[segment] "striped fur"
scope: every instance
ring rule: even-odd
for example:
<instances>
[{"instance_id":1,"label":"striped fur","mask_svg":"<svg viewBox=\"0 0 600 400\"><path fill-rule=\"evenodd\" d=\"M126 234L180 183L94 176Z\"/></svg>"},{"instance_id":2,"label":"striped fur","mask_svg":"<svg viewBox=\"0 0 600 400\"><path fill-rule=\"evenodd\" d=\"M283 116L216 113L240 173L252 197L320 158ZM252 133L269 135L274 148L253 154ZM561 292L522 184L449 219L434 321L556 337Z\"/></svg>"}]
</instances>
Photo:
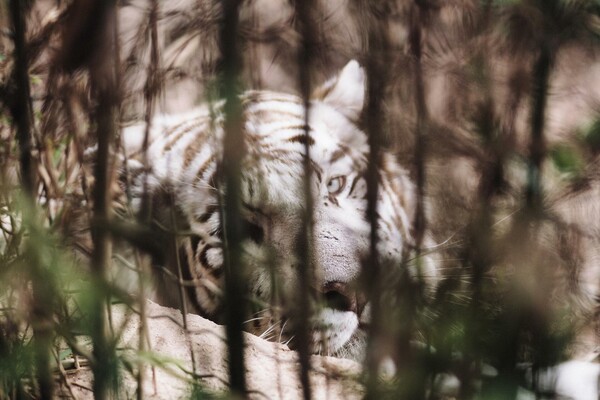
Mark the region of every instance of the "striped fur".
<instances>
[{"instance_id":1,"label":"striped fur","mask_svg":"<svg viewBox=\"0 0 600 400\"><path fill-rule=\"evenodd\" d=\"M242 163L242 195L245 219L249 220L250 238L244 245L244 255L248 268L248 291L266 305L274 296L273 282L277 282L280 303L284 314L296 295L298 263L295 244L301 226L305 145L308 139L313 173L312 180L314 207L313 258L318 288L335 288L353 302L357 297L353 288L368 250L370 226L366 218L366 183L364 178L367 166L368 148L366 135L355 126L364 102L364 73L356 62L352 60L334 80L327 82L321 96L311 101L309 138L305 137L305 112L302 100L294 95L263 91L248 91L242 97L246 157ZM141 145L144 129L141 125L126 129L123 136L134 201L138 205L145 186L151 194L166 192L173 194L174 205L183 220L180 228L189 230L192 234L179 240L185 256L187 276L197 282L191 297L199 312L219 321L221 305L219 292L223 282L221 225L218 202L218 165L221 159L223 128L222 104L218 103L175 116L160 116L153 121L147 154L149 173L143 173ZM389 155L385 153L381 172L378 210L379 216L380 254L398 261L412 242L410 225L414 209L414 189L406 173ZM317 315L315 324L326 328L315 336L315 351L356 357L356 344L362 336L358 328L360 319L367 307L326 307ZM286 329L272 328L279 323L267 308L248 329L267 338L270 332L280 332L276 339L286 338Z\"/></svg>"}]
</instances>

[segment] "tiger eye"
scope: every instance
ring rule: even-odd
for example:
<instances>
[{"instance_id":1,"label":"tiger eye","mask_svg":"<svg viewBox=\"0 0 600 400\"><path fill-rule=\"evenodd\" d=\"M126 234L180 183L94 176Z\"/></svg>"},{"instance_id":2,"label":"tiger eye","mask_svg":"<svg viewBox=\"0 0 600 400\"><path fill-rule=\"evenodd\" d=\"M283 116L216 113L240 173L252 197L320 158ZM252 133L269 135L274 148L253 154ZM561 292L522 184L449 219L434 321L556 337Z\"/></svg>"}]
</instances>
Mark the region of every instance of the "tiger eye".
<instances>
[{"instance_id":1,"label":"tiger eye","mask_svg":"<svg viewBox=\"0 0 600 400\"><path fill-rule=\"evenodd\" d=\"M346 181L346 180L345 176L338 176L330 179L327 184L328 193L336 195L342 192L345 187Z\"/></svg>"}]
</instances>

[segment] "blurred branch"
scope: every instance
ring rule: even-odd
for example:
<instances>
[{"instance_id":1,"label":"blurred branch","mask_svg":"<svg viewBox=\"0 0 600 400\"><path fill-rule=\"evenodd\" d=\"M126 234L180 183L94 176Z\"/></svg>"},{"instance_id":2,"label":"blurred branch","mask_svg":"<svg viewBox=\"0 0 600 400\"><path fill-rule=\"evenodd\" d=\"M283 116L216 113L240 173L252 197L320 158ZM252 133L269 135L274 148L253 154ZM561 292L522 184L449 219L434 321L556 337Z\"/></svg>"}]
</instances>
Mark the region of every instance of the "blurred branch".
<instances>
[{"instance_id":1,"label":"blurred branch","mask_svg":"<svg viewBox=\"0 0 600 400\"><path fill-rule=\"evenodd\" d=\"M554 57L549 43L543 42L540 46L539 53L533 69L533 87L531 113L531 135L529 151L530 160L528 170L528 179L526 191L526 200L529 211L538 216L542 209L542 193L541 172L542 164L546 154L545 148L544 129L549 79Z\"/></svg>"},{"instance_id":2,"label":"blurred branch","mask_svg":"<svg viewBox=\"0 0 600 400\"><path fill-rule=\"evenodd\" d=\"M415 182L417 190L417 196L416 209L414 223L414 237L417 256L419 255L426 229L426 220L424 202L424 192L426 184L425 169L425 150L428 125L428 115L425 97L425 90L422 66L422 48L423 34L422 30L427 16L428 8L428 0L415 0L411 8L409 28L409 48L411 56L414 87L416 118L415 137L416 141L415 148Z\"/></svg>"},{"instance_id":3,"label":"blurred branch","mask_svg":"<svg viewBox=\"0 0 600 400\"><path fill-rule=\"evenodd\" d=\"M382 140L384 132L384 123L383 104L388 76L386 72L391 63L389 57L389 45L387 36L388 22L385 15L378 12L378 7L386 8L390 3L384 2L377 5L367 0L357 1L354 11L360 26L363 30L363 49L364 65L367 79L366 96L366 104L364 112L365 126L368 139L369 152L366 176L367 192L367 199L366 218L370 225L369 252L362 264L362 275L367 296L371 309L367 350L365 362L368 381L366 399L376 399L380 397L379 386L379 374L380 364L384 356L381 344L383 326L381 308L381 298L383 281L381 257L378 253L379 233L379 225L377 208L379 192L380 172L382 161Z\"/></svg>"},{"instance_id":4,"label":"blurred branch","mask_svg":"<svg viewBox=\"0 0 600 400\"><path fill-rule=\"evenodd\" d=\"M155 108L156 97L160 93L161 85L159 73L158 24L159 5L158 0L151 0L148 26L150 43L150 61L148 67L146 84L144 89L145 111L145 127L142 148L142 161L144 170L148 170L148 157L147 153ZM149 341L149 335L147 326L146 303L146 296L144 280L145 264L141 260L140 253L136 250L136 263L140 272L139 286L140 310L140 318L138 344L138 350L142 352L146 351L146 345ZM142 191L141 208L138 217L145 224L149 223L151 206L148 194L148 174L144 174L144 179ZM137 388L137 399L142 400L144 397L145 366L141 359L138 363ZM183 287L179 286L181 304L184 322L187 330L187 316L186 301L183 295ZM177 242L177 237L174 235L176 254L178 257ZM180 261L177 256L177 270L181 270ZM171 215L173 220L174 210L171 206ZM192 363L195 373L195 362ZM192 360L194 360L193 352L191 352Z\"/></svg>"},{"instance_id":5,"label":"blurred branch","mask_svg":"<svg viewBox=\"0 0 600 400\"><path fill-rule=\"evenodd\" d=\"M225 302L227 340L229 356L228 360L231 391L240 396L246 396L246 387L243 333L243 323L246 311L244 268L242 257L242 242L244 235L240 211L241 207L241 164L245 154L245 146L243 132L242 106L239 97L239 77L241 70L241 53L237 41L237 33L241 0L222 0L223 18L220 34L221 68L220 84L221 94L226 100L223 110L225 118L224 127L222 173L225 185L225 194L221 206L221 218L224 234Z\"/></svg>"},{"instance_id":6,"label":"blurred branch","mask_svg":"<svg viewBox=\"0 0 600 400\"><path fill-rule=\"evenodd\" d=\"M22 183L29 200L33 202L35 194L35 178L32 152L33 148L32 135L32 111L29 81L29 63L27 55L25 36L26 32L26 15L28 8L27 3L20 0L10 0L10 10L13 27L14 47L14 59L15 65L13 73L13 78L15 85L14 91L10 96L14 98L10 102L9 107L17 128L17 139L19 144L20 156L21 178Z\"/></svg>"},{"instance_id":7,"label":"blurred branch","mask_svg":"<svg viewBox=\"0 0 600 400\"><path fill-rule=\"evenodd\" d=\"M142 146L142 162L145 169L148 168L148 159L147 152L152 125L156 99L161 90L160 69L160 58L158 46L158 16L159 12L158 5L158 0L151 0L148 25L146 29L149 33L150 47L150 59L148 67L146 83L144 89L145 115L145 125L144 136ZM145 223L149 223L151 205L149 203L147 177L145 173L141 203L141 210L139 216L140 220Z\"/></svg>"},{"instance_id":8,"label":"blurred branch","mask_svg":"<svg viewBox=\"0 0 600 400\"><path fill-rule=\"evenodd\" d=\"M62 66L67 71L71 72L96 62L100 64L107 62L103 59L97 57L102 55L96 50L105 47L106 27L110 20L116 4L116 0L108 0L104 1L94 0L80 0L72 3L67 13L63 34L63 42L57 58L57 64Z\"/></svg>"},{"instance_id":9,"label":"blurred branch","mask_svg":"<svg viewBox=\"0 0 600 400\"><path fill-rule=\"evenodd\" d=\"M26 16L29 10L29 2L18 0L11 0L9 5L13 30L14 44L14 59L15 65L13 73L14 87L13 99L10 107L17 129L16 133L20 152L19 158L20 162L21 178L26 200L25 212L29 214L31 224L34 230L36 222L35 214L36 178L34 162L32 153L33 147L32 131L33 127L31 99L29 81L29 64L26 46ZM52 327L52 290L45 281L42 264L36 251L30 249L25 255L32 284L32 295L33 299L32 312L36 363L35 370L40 399L52 399L54 390L52 374L50 368L50 354L53 336Z\"/></svg>"},{"instance_id":10,"label":"blurred branch","mask_svg":"<svg viewBox=\"0 0 600 400\"><path fill-rule=\"evenodd\" d=\"M117 65L115 61L118 49L118 40L114 26L116 22L116 2L112 0L89 0L74 4L80 5L78 18L70 21L72 25L67 25L63 57L63 66L69 71L85 65L89 70L92 95L98 105L91 119L95 122L94 133L98 142L94 172L95 184L93 191L93 212L95 221L109 221L111 214L112 152L118 125L119 86ZM92 318L92 334L94 361L92 368L94 373L94 397L99 400L108 399L110 391L114 389L116 369L114 357L114 350L110 344L107 306L110 294L98 289L103 287L108 278L108 270L111 257L111 242L107 224L101 223L92 226L92 237L94 245L92 256L92 271L97 290L94 297L94 314ZM92 43L81 47L77 47L82 34L92 34ZM91 26L80 26L85 21L90 22Z\"/></svg>"},{"instance_id":11,"label":"blurred branch","mask_svg":"<svg viewBox=\"0 0 600 400\"><path fill-rule=\"evenodd\" d=\"M318 18L317 3L311 0L296 0L294 3L301 43L298 54L298 80L304 108L304 150L305 156L303 160L304 177L303 182L303 206L302 224L297 245L297 255L300 263L299 276L297 319L295 329L300 366L300 380L302 387L304 400L308 400L312 397L309 372L311 368L310 357L312 350L310 329L311 325L310 320L314 311L312 294L315 281L312 259L313 251L313 224L312 169L310 151L310 109L311 81L313 62L317 40L316 35L318 31L315 22Z\"/></svg>"}]
</instances>

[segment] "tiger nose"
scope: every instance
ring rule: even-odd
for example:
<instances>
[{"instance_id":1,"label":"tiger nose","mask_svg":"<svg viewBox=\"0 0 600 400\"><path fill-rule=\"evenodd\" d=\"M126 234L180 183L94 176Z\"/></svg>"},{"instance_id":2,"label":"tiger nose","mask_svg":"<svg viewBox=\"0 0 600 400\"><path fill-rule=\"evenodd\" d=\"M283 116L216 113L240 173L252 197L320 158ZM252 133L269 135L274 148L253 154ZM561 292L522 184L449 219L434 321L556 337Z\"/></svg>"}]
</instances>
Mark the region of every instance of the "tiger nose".
<instances>
[{"instance_id":1,"label":"tiger nose","mask_svg":"<svg viewBox=\"0 0 600 400\"><path fill-rule=\"evenodd\" d=\"M357 298L355 290L352 289L349 284L337 281L331 281L322 286L321 290L323 298L327 307L336 310L357 313Z\"/></svg>"}]
</instances>

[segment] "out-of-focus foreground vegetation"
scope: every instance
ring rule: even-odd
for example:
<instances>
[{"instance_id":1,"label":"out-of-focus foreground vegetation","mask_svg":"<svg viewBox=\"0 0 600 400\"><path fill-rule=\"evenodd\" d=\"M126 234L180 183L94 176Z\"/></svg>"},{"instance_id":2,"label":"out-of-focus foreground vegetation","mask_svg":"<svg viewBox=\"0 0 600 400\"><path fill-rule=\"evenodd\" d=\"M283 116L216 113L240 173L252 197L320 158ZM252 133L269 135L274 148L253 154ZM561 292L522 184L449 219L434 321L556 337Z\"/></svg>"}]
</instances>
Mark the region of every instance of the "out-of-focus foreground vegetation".
<instances>
[{"instance_id":1,"label":"out-of-focus foreground vegetation","mask_svg":"<svg viewBox=\"0 0 600 400\"><path fill-rule=\"evenodd\" d=\"M222 17L222 3L209 0L0 0L0 323L0 399L69 397L65 369L88 364L95 374L93 393L100 400L119 388L121 374L131 374L142 382L139 365L158 362L147 356L142 323L139 353L133 359L118 352L119 327L111 323L109 304L124 302L143 316L143 299L149 289L143 251L123 246L112 224L120 128L133 121L148 121L157 113L183 110L206 100L214 91L229 59L222 57L223 37L236 41L244 88L263 88L305 94L301 83L316 86L354 57L365 66L379 100L366 118L366 132L379 131L378 143L394 151L418 187L422 207L415 227L418 237L429 233L438 245L420 250L437 258L443 278L434 293L424 293L405 279L393 279L381 292L383 322L374 333L397 366L394 379L373 380L373 363L365 394L370 398L435 398L439 374L455 375L460 383L457 398L513 399L522 385L539 394L535 379L526 382L526 370L535 372L577 356L596 352L600 249L600 50L600 2L596 0L387 0L309 1L309 20L298 15L299 5L282 0L222 1L230 15L240 15L237 25ZM86 159L86 149L97 145L94 163ZM124 286L125 276L140 276ZM381 361L383 353L367 357Z\"/></svg>"}]
</instances>

